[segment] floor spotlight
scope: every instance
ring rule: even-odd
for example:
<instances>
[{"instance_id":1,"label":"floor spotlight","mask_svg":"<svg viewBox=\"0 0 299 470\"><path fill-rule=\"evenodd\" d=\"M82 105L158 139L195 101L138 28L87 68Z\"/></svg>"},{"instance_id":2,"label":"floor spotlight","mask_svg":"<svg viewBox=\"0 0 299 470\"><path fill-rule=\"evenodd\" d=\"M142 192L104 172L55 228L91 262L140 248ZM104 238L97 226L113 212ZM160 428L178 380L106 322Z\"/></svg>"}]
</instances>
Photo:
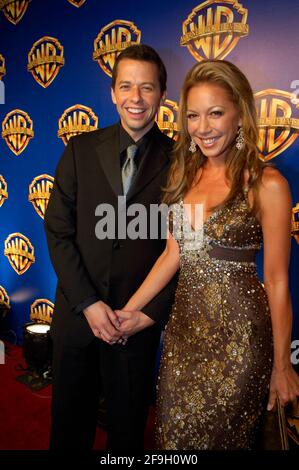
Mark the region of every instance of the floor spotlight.
<instances>
[{"instance_id":1,"label":"floor spotlight","mask_svg":"<svg viewBox=\"0 0 299 470\"><path fill-rule=\"evenodd\" d=\"M27 374L18 379L35 390L36 390L41 388L49 383L51 377L52 343L49 334L53 311L54 307L53 303L46 299L38 299L31 305L30 322L23 325L23 356L27 365Z\"/></svg>"},{"instance_id":2,"label":"floor spotlight","mask_svg":"<svg viewBox=\"0 0 299 470\"><path fill-rule=\"evenodd\" d=\"M36 375L42 375L49 369L51 361L51 345L49 335L50 325L34 323L26 323L24 327L23 356L27 364L28 371Z\"/></svg>"}]
</instances>

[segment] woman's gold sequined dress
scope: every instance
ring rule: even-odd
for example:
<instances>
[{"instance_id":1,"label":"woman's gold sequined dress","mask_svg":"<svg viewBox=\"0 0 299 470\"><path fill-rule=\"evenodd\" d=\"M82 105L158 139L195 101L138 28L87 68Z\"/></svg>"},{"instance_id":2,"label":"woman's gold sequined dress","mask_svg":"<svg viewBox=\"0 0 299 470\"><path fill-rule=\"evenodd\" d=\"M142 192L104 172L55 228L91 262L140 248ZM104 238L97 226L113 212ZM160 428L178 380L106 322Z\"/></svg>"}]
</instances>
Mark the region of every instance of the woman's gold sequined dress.
<instances>
[{"instance_id":1,"label":"woman's gold sequined dress","mask_svg":"<svg viewBox=\"0 0 299 470\"><path fill-rule=\"evenodd\" d=\"M256 274L255 253L262 245L262 231L259 222L250 212L246 196L243 192L230 203L215 211L203 224L203 239L196 245L191 246L186 235L179 241L181 266L177 290L171 316L165 331L164 344L158 383L157 416L157 444L160 449L248 449L252 448L258 420L261 414L263 403L267 397L272 365L272 332L270 315L266 293ZM178 206L179 212L184 214L182 224L186 231L195 234L185 213L182 201Z\"/></svg>"}]
</instances>

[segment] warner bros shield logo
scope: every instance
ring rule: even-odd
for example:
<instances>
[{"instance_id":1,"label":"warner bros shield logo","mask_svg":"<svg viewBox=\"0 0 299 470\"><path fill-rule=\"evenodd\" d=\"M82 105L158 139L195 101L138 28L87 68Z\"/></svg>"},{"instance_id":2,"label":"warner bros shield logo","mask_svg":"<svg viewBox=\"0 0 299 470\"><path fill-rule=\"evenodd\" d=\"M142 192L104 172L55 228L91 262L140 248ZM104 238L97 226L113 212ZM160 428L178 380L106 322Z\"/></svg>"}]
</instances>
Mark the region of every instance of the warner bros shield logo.
<instances>
[{"instance_id":1,"label":"warner bros shield logo","mask_svg":"<svg viewBox=\"0 0 299 470\"><path fill-rule=\"evenodd\" d=\"M249 27L247 23L248 10L242 6L242 4L234 0L207 0L194 8L182 24L182 35L180 41L180 45L186 47L194 58L199 62L206 59L222 59L228 55L237 45L241 37L246 37L249 33Z\"/></svg>"},{"instance_id":2,"label":"warner bros shield logo","mask_svg":"<svg viewBox=\"0 0 299 470\"><path fill-rule=\"evenodd\" d=\"M156 117L156 121L160 130L171 138L176 140L178 131L177 124L177 116L178 106L177 102L167 99L166 99L160 107Z\"/></svg>"},{"instance_id":3,"label":"warner bros shield logo","mask_svg":"<svg viewBox=\"0 0 299 470\"><path fill-rule=\"evenodd\" d=\"M299 243L299 203L297 203L292 209L292 234L298 245Z\"/></svg>"},{"instance_id":4,"label":"warner bros shield logo","mask_svg":"<svg viewBox=\"0 0 299 470\"><path fill-rule=\"evenodd\" d=\"M0 285L0 304L4 305L7 308L11 307L10 306L10 299L6 291L3 286Z\"/></svg>"},{"instance_id":5,"label":"warner bros shield logo","mask_svg":"<svg viewBox=\"0 0 299 470\"><path fill-rule=\"evenodd\" d=\"M30 0L0 0L0 9L3 13L7 20L8 20L15 25L21 20L25 13L28 7Z\"/></svg>"},{"instance_id":6,"label":"warner bros shield logo","mask_svg":"<svg viewBox=\"0 0 299 470\"><path fill-rule=\"evenodd\" d=\"M13 153L18 156L24 151L28 144L30 139L34 137L33 123L29 115L25 112L19 109L15 109L7 114L3 121L2 126L2 136L8 146Z\"/></svg>"},{"instance_id":7,"label":"warner bros shield logo","mask_svg":"<svg viewBox=\"0 0 299 470\"><path fill-rule=\"evenodd\" d=\"M0 79L1 81L3 77L6 73L5 59L3 55L1 53L0 55Z\"/></svg>"},{"instance_id":8,"label":"warner bros shield logo","mask_svg":"<svg viewBox=\"0 0 299 470\"><path fill-rule=\"evenodd\" d=\"M7 184L7 183L2 175L0 175L0 208L8 197Z\"/></svg>"},{"instance_id":9,"label":"warner bros shield logo","mask_svg":"<svg viewBox=\"0 0 299 470\"><path fill-rule=\"evenodd\" d=\"M34 43L28 55L27 71L31 72L36 82L44 88L48 87L56 77L60 69L65 64L64 53L64 49L58 39L49 36L45 36Z\"/></svg>"},{"instance_id":10,"label":"warner bros shield logo","mask_svg":"<svg viewBox=\"0 0 299 470\"><path fill-rule=\"evenodd\" d=\"M84 132L89 132L98 129L98 118L91 108L80 104L77 104L66 109L63 113L58 122L58 137L62 139L66 146L70 138L76 135L80 134Z\"/></svg>"},{"instance_id":11,"label":"warner bros shield logo","mask_svg":"<svg viewBox=\"0 0 299 470\"><path fill-rule=\"evenodd\" d=\"M47 299L42 298L40 299L36 299L32 304L30 308L30 320L39 323L44 323L51 324L54 309L54 305L52 302Z\"/></svg>"},{"instance_id":12,"label":"warner bros shield logo","mask_svg":"<svg viewBox=\"0 0 299 470\"><path fill-rule=\"evenodd\" d=\"M27 237L20 233L11 233L5 241L5 245L4 254L7 257L10 264L17 274L20 275L24 274L35 261L34 248L30 241Z\"/></svg>"},{"instance_id":13,"label":"warner bros shield logo","mask_svg":"<svg viewBox=\"0 0 299 470\"><path fill-rule=\"evenodd\" d=\"M292 102L293 98L293 93L275 89L268 89L255 93L255 97L258 115L259 135L259 141L258 145L263 159L267 161L275 157L283 152L292 145L298 136L299 130L299 103L295 104Z\"/></svg>"},{"instance_id":14,"label":"warner bros shield logo","mask_svg":"<svg viewBox=\"0 0 299 470\"><path fill-rule=\"evenodd\" d=\"M102 70L109 76L112 77L112 72L116 58L123 50L132 45L136 44L140 44L141 38L141 31L137 28L133 22L125 20L115 20L103 27L94 41L94 46L93 59L97 61Z\"/></svg>"},{"instance_id":15,"label":"warner bros shield logo","mask_svg":"<svg viewBox=\"0 0 299 470\"><path fill-rule=\"evenodd\" d=\"M78 8L80 7L84 4L86 0L68 0L69 2L69 3Z\"/></svg>"},{"instance_id":16,"label":"warner bros shield logo","mask_svg":"<svg viewBox=\"0 0 299 470\"><path fill-rule=\"evenodd\" d=\"M37 214L43 219L45 214L51 193L53 188L54 178L46 174L42 174L34 178L29 187L29 192L28 199L32 204Z\"/></svg>"}]
</instances>

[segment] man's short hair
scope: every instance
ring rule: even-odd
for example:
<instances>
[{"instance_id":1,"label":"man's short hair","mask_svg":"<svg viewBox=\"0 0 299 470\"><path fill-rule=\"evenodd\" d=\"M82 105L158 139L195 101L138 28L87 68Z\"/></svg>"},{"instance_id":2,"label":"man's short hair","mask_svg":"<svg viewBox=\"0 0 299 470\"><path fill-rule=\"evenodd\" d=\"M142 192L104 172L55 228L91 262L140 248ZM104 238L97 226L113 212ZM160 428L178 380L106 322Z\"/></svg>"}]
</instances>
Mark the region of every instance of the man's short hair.
<instances>
[{"instance_id":1,"label":"man's short hair","mask_svg":"<svg viewBox=\"0 0 299 470\"><path fill-rule=\"evenodd\" d=\"M147 45L142 44L140 45L134 45L130 46L120 53L116 59L112 73L112 88L114 90L117 76L118 65L121 60L128 59L139 61L149 62L155 64L158 69L159 80L161 92L162 93L166 90L167 74L165 66L162 60L156 51L151 47Z\"/></svg>"}]
</instances>

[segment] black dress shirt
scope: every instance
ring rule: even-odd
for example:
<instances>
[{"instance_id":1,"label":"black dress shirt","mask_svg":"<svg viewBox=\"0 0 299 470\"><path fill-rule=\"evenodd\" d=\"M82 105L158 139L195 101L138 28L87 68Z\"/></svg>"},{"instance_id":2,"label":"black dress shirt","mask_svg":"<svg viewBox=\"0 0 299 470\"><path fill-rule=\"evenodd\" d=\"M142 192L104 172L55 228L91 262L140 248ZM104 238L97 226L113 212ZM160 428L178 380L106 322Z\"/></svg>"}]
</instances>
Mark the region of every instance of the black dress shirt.
<instances>
[{"instance_id":1,"label":"black dress shirt","mask_svg":"<svg viewBox=\"0 0 299 470\"><path fill-rule=\"evenodd\" d=\"M137 168L138 169L143 158L147 147L151 140L152 135L154 131L154 125L142 138L135 142L129 134L125 130L119 122L119 138L120 160L120 165L122 169L126 158L126 151L129 146L134 144L138 146L138 150L134 158L135 163Z\"/></svg>"}]
</instances>

